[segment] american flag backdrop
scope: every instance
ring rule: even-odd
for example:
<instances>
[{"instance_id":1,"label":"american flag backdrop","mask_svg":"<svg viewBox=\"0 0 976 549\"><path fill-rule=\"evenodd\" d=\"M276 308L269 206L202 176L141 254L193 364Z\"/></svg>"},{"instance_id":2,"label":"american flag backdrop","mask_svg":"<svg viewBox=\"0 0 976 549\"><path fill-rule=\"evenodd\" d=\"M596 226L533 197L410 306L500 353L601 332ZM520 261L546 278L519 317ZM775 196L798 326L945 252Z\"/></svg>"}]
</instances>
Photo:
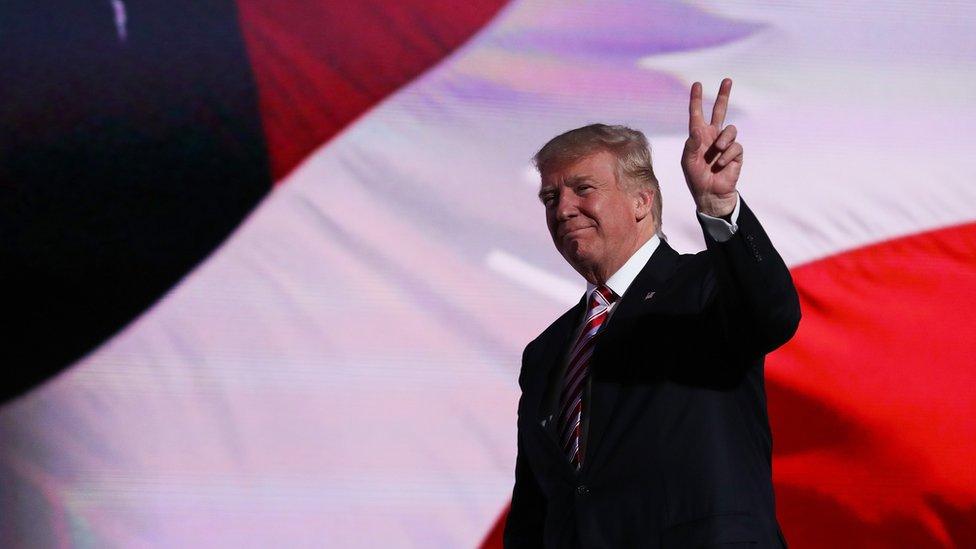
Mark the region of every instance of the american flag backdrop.
<instances>
[{"instance_id":1,"label":"american flag backdrop","mask_svg":"<svg viewBox=\"0 0 976 549\"><path fill-rule=\"evenodd\" d=\"M523 346L582 296L584 283L551 246L530 157L550 136L595 121L627 124L647 133L663 192L663 229L673 247L687 253L705 247L678 161L687 130L687 89L697 79L713 94L724 75L735 79L729 116L746 151L739 187L793 272L804 311L798 334L765 363L778 517L792 547L976 547L976 156L972 152L976 122L976 7L966 2L772 2L536 1L112 0L83 2L6 0L0 6L0 293L4 318L0 354L4 378L0 417L0 547L321 547L497 547L513 484L518 369Z\"/></svg>"}]
</instances>

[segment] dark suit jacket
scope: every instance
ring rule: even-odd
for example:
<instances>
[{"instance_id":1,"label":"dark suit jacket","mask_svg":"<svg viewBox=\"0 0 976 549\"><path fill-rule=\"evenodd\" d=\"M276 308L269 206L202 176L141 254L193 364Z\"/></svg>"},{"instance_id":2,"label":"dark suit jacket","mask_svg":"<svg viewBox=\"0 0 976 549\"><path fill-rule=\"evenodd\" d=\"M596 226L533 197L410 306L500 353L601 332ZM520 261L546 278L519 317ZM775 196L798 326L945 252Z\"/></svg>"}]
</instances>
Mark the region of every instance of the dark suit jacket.
<instances>
[{"instance_id":1,"label":"dark suit jacket","mask_svg":"<svg viewBox=\"0 0 976 549\"><path fill-rule=\"evenodd\" d=\"M735 236L721 244L706 234L707 251L681 256L663 241L624 295L599 336L590 365L589 426L582 468L576 473L556 443L548 395L561 362L585 307L583 301L563 315L525 348L519 381L522 391L518 409L518 452L512 501L504 535L505 547L563 547L612 548L637 547L694 548L740 542L752 547L779 547L785 544L776 519L771 473L771 440L764 387L764 355L791 338L800 319L798 298L789 272L756 219L743 200Z\"/></svg>"}]
</instances>

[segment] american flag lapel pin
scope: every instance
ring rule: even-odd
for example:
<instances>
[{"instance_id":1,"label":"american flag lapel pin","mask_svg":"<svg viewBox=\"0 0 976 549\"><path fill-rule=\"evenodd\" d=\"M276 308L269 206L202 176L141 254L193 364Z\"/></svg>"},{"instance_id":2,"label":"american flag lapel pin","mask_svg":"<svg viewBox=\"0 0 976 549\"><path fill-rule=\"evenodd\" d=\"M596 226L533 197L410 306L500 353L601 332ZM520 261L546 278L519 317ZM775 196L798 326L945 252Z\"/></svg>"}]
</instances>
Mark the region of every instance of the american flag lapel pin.
<instances>
[{"instance_id":1,"label":"american flag lapel pin","mask_svg":"<svg viewBox=\"0 0 976 549\"><path fill-rule=\"evenodd\" d=\"M644 298L645 301L649 300L653 298L656 292L654 291L648 291Z\"/></svg>"}]
</instances>

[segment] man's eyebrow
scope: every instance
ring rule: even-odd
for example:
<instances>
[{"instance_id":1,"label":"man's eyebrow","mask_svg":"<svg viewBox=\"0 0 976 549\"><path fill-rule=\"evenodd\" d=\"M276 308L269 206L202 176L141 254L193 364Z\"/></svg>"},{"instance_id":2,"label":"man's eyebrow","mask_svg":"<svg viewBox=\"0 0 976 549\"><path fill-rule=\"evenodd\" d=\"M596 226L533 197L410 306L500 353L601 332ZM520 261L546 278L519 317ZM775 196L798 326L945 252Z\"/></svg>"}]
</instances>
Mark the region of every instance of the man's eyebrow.
<instances>
[{"instance_id":1,"label":"man's eyebrow","mask_svg":"<svg viewBox=\"0 0 976 549\"><path fill-rule=\"evenodd\" d=\"M593 180L592 176L584 174L582 175L576 175L571 177L564 181L563 185L572 187L582 183L594 181ZM541 188L538 194L540 200L543 200L546 195L553 193L558 185L551 185Z\"/></svg>"}]
</instances>

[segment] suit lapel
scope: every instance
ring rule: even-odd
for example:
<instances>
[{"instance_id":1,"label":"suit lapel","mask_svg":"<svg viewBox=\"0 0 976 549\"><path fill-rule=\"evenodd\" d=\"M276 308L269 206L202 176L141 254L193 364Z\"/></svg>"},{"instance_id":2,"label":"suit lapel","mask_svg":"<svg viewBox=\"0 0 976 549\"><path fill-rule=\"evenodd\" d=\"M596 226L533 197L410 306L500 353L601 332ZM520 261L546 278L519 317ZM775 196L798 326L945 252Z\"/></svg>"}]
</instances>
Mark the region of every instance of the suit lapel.
<instances>
[{"instance_id":1,"label":"suit lapel","mask_svg":"<svg viewBox=\"0 0 976 549\"><path fill-rule=\"evenodd\" d=\"M541 354L542 362L537 370L537 375L541 376L536 386L541 388L538 395L538 401L535 406L537 419L536 423L548 446L557 459L565 463L565 472L571 472L570 464L563 454L554 432L554 428L550 425L552 413L550 399L553 383L559 383L552 377L560 370L557 366L564 358L585 308L586 299L585 294L577 305L562 315L553 325L543 341L544 347Z\"/></svg>"},{"instance_id":2,"label":"suit lapel","mask_svg":"<svg viewBox=\"0 0 976 549\"><path fill-rule=\"evenodd\" d=\"M675 269L679 255L663 239L653 254L622 297L619 304L599 336L595 349L590 371L592 377L589 427L581 475L584 474L600 461L600 449L609 425L616 410L621 383L619 374L631 364L605 364L600 358L611 353L607 352L628 343L629 329L637 318L653 306L656 293L660 291Z\"/></svg>"}]
</instances>

